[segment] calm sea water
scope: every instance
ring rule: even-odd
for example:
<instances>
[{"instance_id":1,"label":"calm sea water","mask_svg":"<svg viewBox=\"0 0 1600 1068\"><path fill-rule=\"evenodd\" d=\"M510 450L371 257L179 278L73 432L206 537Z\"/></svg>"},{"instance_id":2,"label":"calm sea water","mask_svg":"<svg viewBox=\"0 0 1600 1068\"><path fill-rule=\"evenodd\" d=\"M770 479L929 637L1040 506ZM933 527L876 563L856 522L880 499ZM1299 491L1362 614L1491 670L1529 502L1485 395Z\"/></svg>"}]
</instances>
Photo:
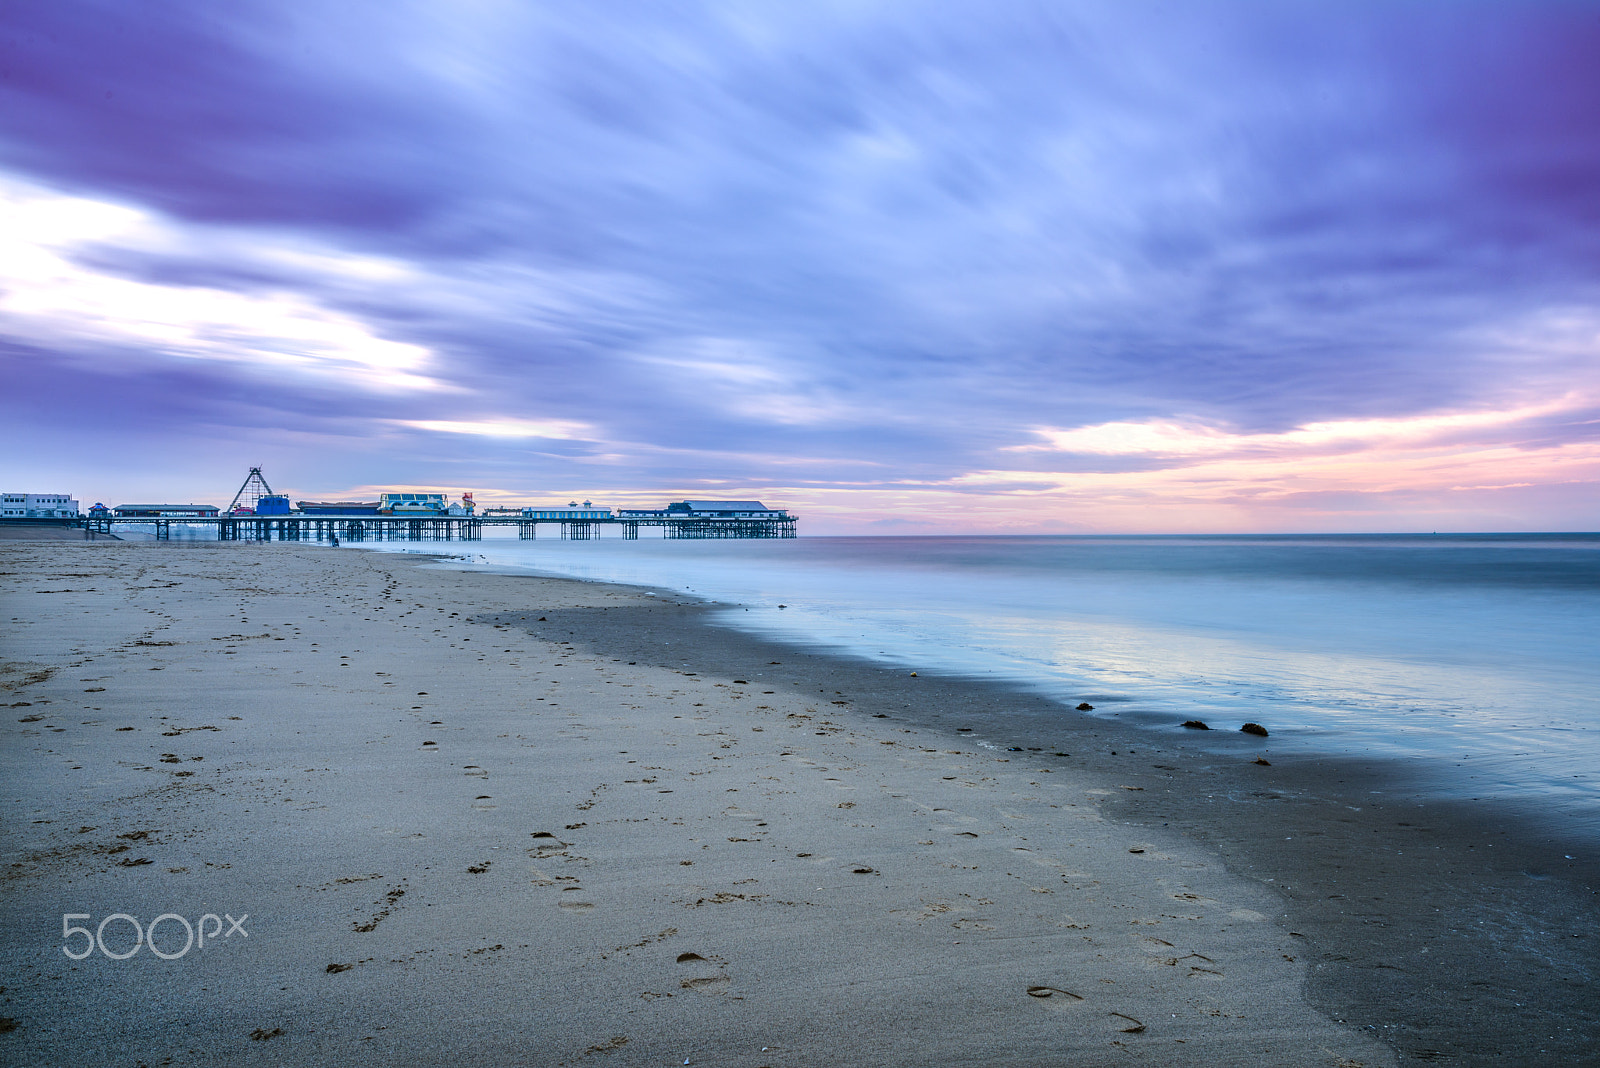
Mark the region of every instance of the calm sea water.
<instances>
[{"instance_id":1,"label":"calm sea water","mask_svg":"<svg viewBox=\"0 0 1600 1068\"><path fill-rule=\"evenodd\" d=\"M1270 726L1270 750L1402 756L1438 790L1463 797L1538 799L1555 815L1600 829L1600 535L1373 536L804 538L788 541L485 541L461 547L468 561L564 576L682 590L734 606L717 614L717 622L793 642L828 647L918 670L1003 679L1161 731L1194 717L1231 731L1247 720Z\"/></svg>"}]
</instances>

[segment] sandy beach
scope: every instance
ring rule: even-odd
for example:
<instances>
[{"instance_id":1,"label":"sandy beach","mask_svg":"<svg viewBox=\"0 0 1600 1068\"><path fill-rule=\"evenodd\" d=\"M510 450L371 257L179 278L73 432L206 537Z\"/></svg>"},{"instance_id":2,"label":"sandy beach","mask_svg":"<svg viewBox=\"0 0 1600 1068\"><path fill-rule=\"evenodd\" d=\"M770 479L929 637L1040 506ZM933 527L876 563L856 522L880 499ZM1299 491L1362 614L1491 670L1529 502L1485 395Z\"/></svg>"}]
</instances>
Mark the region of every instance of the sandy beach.
<instances>
[{"instance_id":1,"label":"sandy beach","mask_svg":"<svg viewBox=\"0 0 1600 1068\"><path fill-rule=\"evenodd\" d=\"M114 535L92 531L77 527L53 526L13 523L0 523L0 541L70 541L74 542L123 540Z\"/></svg>"},{"instance_id":2,"label":"sandy beach","mask_svg":"<svg viewBox=\"0 0 1600 1068\"><path fill-rule=\"evenodd\" d=\"M299 545L8 542L0 548L4 595L4 982L0 1058L10 1064L959 1065L1387 1065L1401 1063L1584 1063L1593 1053L1591 893L1572 882L1529 880L1512 825L1485 827L1398 798L1352 806L1361 770L1202 757L1026 697L788 650L703 624L701 605L631 588L445 569L417 557ZM163 922L154 942L125 959L134 927L116 915ZM187 922L209 940L181 954ZM102 939L63 933L64 914Z\"/></svg>"}]
</instances>

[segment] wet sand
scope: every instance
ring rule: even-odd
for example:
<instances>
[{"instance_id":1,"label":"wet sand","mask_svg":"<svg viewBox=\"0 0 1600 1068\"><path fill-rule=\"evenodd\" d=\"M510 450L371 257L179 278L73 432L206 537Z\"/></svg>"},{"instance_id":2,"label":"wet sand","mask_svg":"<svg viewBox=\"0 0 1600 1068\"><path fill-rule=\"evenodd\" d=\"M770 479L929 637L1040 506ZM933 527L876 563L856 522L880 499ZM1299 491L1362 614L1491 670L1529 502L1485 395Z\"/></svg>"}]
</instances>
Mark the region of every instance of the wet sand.
<instances>
[{"instance_id":1,"label":"wet sand","mask_svg":"<svg viewBox=\"0 0 1600 1068\"><path fill-rule=\"evenodd\" d=\"M1092 775L1105 792L1095 802L1100 815L1127 825L1176 831L1237 873L1271 888L1279 903L1275 921L1292 936L1310 967L1305 991L1311 1003L1331 1017L1379 1035L1405 1061L1457 1064L1600 1064L1600 1013L1589 990L1600 978L1598 842L1578 828L1554 828L1535 810L1445 801L1401 764L1279 755L1270 741L1220 728L1199 735L1182 729L1179 711L1166 732L1075 714L1055 701L998 684L920 672L918 679L875 663L808 654L715 626L701 634L686 624L707 617L705 606L677 603L632 621L584 610L548 616L556 632L646 663L694 663L723 674L768 656L785 662L767 669L768 680L845 696L859 713L994 747L1006 756L1016 746L1053 771ZM669 648L651 638L663 611L681 616Z\"/></svg>"},{"instance_id":2,"label":"wet sand","mask_svg":"<svg viewBox=\"0 0 1600 1068\"><path fill-rule=\"evenodd\" d=\"M1593 1054L1593 1013L1579 984L1593 976L1593 898L1572 872L1523 874L1540 846L1523 827L1421 808L1409 796L1373 795L1379 771L1256 758L1252 742L1223 757L972 682L905 673L761 642L705 622L706 607L626 588L428 568L416 557L291 545L11 543L2 547L5 871L1 1058L9 1063L128 1064L344 1063L813 1065L1008 1064L1316 1065L1581 1063ZM62 915L247 916L246 929L173 959L62 955ZM121 920L104 929L112 953L133 944ZM159 946L176 953L185 932L167 920Z\"/></svg>"},{"instance_id":3,"label":"wet sand","mask_svg":"<svg viewBox=\"0 0 1600 1068\"><path fill-rule=\"evenodd\" d=\"M84 528L11 523L0 523L0 541L112 541L123 540L112 534L85 530Z\"/></svg>"}]
</instances>

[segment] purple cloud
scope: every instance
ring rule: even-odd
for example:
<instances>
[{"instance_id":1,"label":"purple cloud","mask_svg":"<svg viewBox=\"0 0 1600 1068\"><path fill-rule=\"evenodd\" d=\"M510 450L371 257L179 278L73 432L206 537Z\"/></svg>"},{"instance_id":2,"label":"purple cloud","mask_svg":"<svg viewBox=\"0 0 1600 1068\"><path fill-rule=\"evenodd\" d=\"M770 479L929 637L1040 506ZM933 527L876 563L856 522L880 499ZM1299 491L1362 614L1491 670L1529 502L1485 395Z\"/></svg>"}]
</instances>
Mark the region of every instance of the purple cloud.
<instances>
[{"instance_id":1,"label":"purple cloud","mask_svg":"<svg viewBox=\"0 0 1600 1068\"><path fill-rule=\"evenodd\" d=\"M891 5L736 12L713 4L532 6L489 14L356 5L31 3L9 5L0 69L0 169L22 198L69 196L133 208L142 222L49 245L56 282L6 277L7 368L19 406L66 387L88 412L118 412L121 397L175 415L163 433L212 440L220 427L248 443L288 432L330 486L450 476L512 487L589 479L595 490L704 485L840 488L898 480L942 484L1004 466L1134 471L1157 460L1008 454L1046 431L1175 418L1242 434L1278 434L1308 424L1513 406L1594 381L1592 292L1600 270L1600 19L1590 7L1552 2L1502 6L1218 3L1176 10L1136 5ZM141 322L131 307L184 308L184 294L211 316L201 325ZM1588 395L1548 440L1593 443ZM516 436L516 427L563 427L558 437Z\"/></svg>"}]
</instances>

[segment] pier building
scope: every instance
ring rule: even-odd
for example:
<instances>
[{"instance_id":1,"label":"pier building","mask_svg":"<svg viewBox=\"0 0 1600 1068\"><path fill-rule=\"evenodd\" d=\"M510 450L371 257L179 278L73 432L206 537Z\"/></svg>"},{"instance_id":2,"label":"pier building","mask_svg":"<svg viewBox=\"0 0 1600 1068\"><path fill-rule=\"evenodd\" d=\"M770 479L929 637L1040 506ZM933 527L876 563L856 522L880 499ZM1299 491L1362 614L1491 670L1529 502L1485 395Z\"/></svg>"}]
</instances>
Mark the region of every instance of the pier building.
<instances>
[{"instance_id":1,"label":"pier building","mask_svg":"<svg viewBox=\"0 0 1600 1068\"><path fill-rule=\"evenodd\" d=\"M386 492L380 494L379 510L380 514L427 514L436 515L446 513L448 509L447 495L443 493Z\"/></svg>"},{"instance_id":2,"label":"pier building","mask_svg":"<svg viewBox=\"0 0 1600 1068\"><path fill-rule=\"evenodd\" d=\"M585 501L585 507L555 508L523 507L518 514L524 519L534 519L568 521L605 520L615 518L611 509L589 507Z\"/></svg>"},{"instance_id":3,"label":"pier building","mask_svg":"<svg viewBox=\"0 0 1600 1068\"><path fill-rule=\"evenodd\" d=\"M787 516L786 510L769 508L759 501L736 501L689 500L667 504L663 509L619 509L616 517L620 519L669 518L702 520L731 519L784 520Z\"/></svg>"},{"instance_id":4,"label":"pier building","mask_svg":"<svg viewBox=\"0 0 1600 1068\"><path fill-rule=\"evenodd\" d=\"M555 522L560 524L560 538L570 540L590 540L599 536L599 524L613 522L615 517L610 509L595 507L586 499L581 506L574 500L566 507L524 507L518 515L519 539L536 539L539 522ZM624 526L622 534L625 539L637 539L637 528Z\"/></svg>"},{"instance_id":5,"label":"pier building","mask_svg":"<svg viewBox=\"0 0 1600 1068\"><path fill-rule=\"evenodd\" d=\"M368 502L330 502L300 501L295 505L302 514L310 516L328 516L345 515L349 516L374 515L379 513L380 503L376 501Z\"/></svg>"},{"instance_id":6,"label":"pier building","mask_svg":"<svg viewBox=\"0 0 1600 1068\"><path fill-rule=\"evenodd\" d=\"M122 504L112 509L112 513L118 518L162 518L171 519L194 518L216 518L221 510L217 506L188 504Z\"/></svg>"}]
</instances>

